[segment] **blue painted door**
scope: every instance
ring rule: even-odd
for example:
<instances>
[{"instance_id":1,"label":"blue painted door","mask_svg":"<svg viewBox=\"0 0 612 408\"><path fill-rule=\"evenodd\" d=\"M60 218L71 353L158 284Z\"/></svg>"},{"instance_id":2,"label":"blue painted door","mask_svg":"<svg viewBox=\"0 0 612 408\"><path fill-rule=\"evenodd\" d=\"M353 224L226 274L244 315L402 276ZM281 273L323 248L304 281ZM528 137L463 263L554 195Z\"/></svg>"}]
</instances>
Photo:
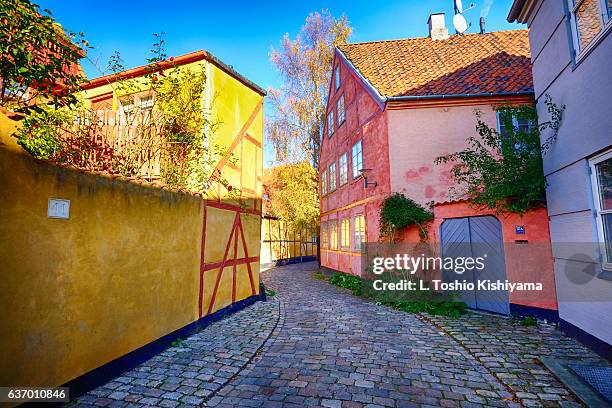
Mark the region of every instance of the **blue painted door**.
<instances>
[{"instance_id":1,"label":"blue painted door","mask_svg":"<svg viewBox=\"0 0 612 408\"><path fill-rule=\"evenodd\" d=\"M475 290L463 291L459 292L460 300L466 302L470 308L479 309L502 314L509 314L509 296L506 290L488 290L479 288L479 281L505 282L506 274L501 225L498 219L489 215L479 217L473 217L450 219L445 220L441 226L441 252L442 256L456 259L461 257L484 258L484 269L478 270L466 271L462 274L457 274L455 270L443 270L443 281L448 282L457 280L470 282L474 283Z\"/></svg>"}]
</instances>

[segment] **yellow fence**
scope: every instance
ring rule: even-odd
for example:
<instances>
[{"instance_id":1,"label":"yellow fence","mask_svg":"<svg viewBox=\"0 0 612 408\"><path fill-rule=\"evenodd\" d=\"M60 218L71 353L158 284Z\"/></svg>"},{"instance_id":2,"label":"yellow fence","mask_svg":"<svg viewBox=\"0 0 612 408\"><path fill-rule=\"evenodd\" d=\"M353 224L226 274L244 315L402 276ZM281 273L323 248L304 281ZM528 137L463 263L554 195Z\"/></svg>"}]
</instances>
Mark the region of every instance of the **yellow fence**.
<instances>
[{"instance_id":1,"label":"yellow fence","mask_svg":"<svg viewBox=\"0 0 612 408\"><path fill-rule=\"evenodd\" d=\"M298 262L316 259L318 254L317 249L317 232L316 227L305 228L301 230L297 230L287 223L273 217L265 216L262 223L261 264L268 263Z\"/></svg>"}]
</instances>

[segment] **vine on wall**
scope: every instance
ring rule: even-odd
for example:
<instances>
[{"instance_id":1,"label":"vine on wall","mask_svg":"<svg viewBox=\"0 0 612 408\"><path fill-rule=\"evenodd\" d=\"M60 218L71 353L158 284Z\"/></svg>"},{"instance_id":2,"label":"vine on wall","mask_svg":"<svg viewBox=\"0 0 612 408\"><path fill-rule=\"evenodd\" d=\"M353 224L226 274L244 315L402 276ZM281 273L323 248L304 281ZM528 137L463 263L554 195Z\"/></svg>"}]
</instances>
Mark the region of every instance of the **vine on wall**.
<instances>
[{"instance_id":1,"label":"vine on wall","mask_svg":"<svg viewBox=\"0 0 612 408\"><path fill-rule=\"evenodd\" d=\"M435 160L436 164L452 163L451 174L459 186L450 190L453 197L461 199L468 198L476 205L502 212L513 212L522 214L531 209L546 205L545 189L547 185L543 170L542 157L553 145L560 127L565 107L560 107L553 103L549 95L545 95L545 102L551 120L539 124L535 105L516 106L504 106L496 108L503 133L485 123L480 112L476 112L478 137L470 137L466 140L468 147L462 151L439 157ZM542 143L541 138L546 130L550 131Z\"/></svg>"},{"instance_id":2,"label":"vine on wall","mask_svg":"<svg viewBox=\"0 0 612 408\"><path fill-rule=\"evenodd\" d=\"M399 231L410 226L415 225L419 228L419 233L422 240L427 239L427 231L424 224L433 219L433 213L411 199L400 193L394 193L383 200L380 210L380 235L395 241Z\"/></svg>"}]
</instances>

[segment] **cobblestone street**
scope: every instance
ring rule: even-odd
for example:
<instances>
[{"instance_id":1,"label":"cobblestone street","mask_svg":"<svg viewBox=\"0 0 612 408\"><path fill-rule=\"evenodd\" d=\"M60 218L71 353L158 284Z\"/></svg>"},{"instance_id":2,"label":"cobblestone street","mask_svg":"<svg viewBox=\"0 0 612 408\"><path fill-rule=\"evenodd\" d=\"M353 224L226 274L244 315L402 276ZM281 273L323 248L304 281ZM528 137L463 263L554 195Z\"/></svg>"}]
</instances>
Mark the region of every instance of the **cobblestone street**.
<instances>
[{"instance_id":1,"label":"cobblestone street","mask_svg":"<svg viewBox=\"0 0 612 408\"><path fill-rule=\"evenodd\" d=\"M222 321L216 323L127 373L81 397L77 405L114 406L188 406L303 407L308 406L339 407L384 407L579 406L574 397L538 360L539 356L548 355L601 362L599 358L583 346L555 330L553 326L524 327L511 320L494 316L472 314L456 319L412 315L367 302L312 276L317 264L309 263L276 268L262 273L265 284L278 294L267 302L260 302Z\"/></svg>"}]
</instances>

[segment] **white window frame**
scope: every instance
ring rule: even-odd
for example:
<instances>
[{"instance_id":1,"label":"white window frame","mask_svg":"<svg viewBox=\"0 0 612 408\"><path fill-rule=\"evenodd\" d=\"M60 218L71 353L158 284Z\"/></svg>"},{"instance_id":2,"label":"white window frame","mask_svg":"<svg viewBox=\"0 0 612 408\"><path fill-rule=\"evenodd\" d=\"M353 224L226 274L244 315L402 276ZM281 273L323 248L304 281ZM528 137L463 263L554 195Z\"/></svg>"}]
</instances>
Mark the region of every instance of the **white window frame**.
<instances>
[{"instance_id":1,"label":"white window frame","mask_svg":"<svg viewBox=\"0 0 612 408\"><path fill-rule=\"evenodd\" d=\"M334 130L334 124L335 126L334 117L334 110L332 109L328 114L327 118L328 136L329 137L331 138L333 136Z\"/></svg>"},{"instance_id":2,"label":"white window frame","mask_svg":"<svg viewBox=\"0 0 612 408\"><path fill-rule=\"evenodd\" d=\"M323 249L327 249L329 245L328 224L327 222L322 222L321 225L321 248Z\"/></svg>"},{"instance_id":3,"label":"white window frame","mask_svg":"<svg viewBox=\"0 0 612 408\"><path fill-rule=\"evenodd\" d=\"M336 162L334 162L329 165L328 174L329 172L329 191L330 193L336 190L337 188L337 167Z\"/></svg>"},{"instance_id":4,"label":"white window frame","mask_svg":"<svg viewBox=\"0 0 612 408\"><path fill-rule=\"evenodd\" d=\"M340 186L342 186L348 183L348 157L347 153L344 153L340 156L339 161L339 182Z\"/></svg>"},{"instance_id":5,"label":"white window frame","mask_svg":"<svg viewBox=\"0 0 612 408\"><path fill-rule=\"evenodd\" d=\"M346 218L342 218L340 224L340 248L343 249L349 249L350 247L350 229L351 231L350 224L350 219L351 218L347 217Z\"/></svg>"},{"instance_id":6,"label":"white window frame","mask_svg":"<svg viewBox=\"0 0 612 408\"><path fill-rule=\"evenodd\" d=\"M335 69L334 79L335 81L335 90L337 90L340 88L341 82L340 65L338 64Z\"/></svg>"},{"instance_id":7,"label":"white window frame","mask_svg":"<svg viewBox=\"0 0 612 408\"><path fill-rule=\"evenodd\" d=\"M353 249L361 251L362 249L362 244L364 244L366 240L365 217L363 214L358 214L353 217ZM359 239L357 238L359 234Z\"/></svg>"},{"instance_id":8,"label":"white window frame","mask_svg":"<svg viewBox=\"0 0 612 408\"><path fill-rule=\"evenodd\" d=\"M354 180L360 176L361 176L361 171L363 168L363 147L362 140L358 140L355 144L354 143L351 149L351 162L352 176ZM356 158L355 152L355 148L358 144L360 147L359 152L359 156L361 163L361 168L356 169L355 156Z\"/></svg>"},{"instance_id":9,"label":"white window frame","mask_svg":"<svg viewBox=\"0 0 612 408\"><path fill-rule=\"evenodd\" d=\"M612 260L608 260L606 252L602 215L603 214L612 214L612 209L608 210L603 210L601 207L601 199L600 195L599 182L597 178L596 165L604 161L612 158L612 150L608 150L608 151L589 160L590 173L593 198L597 231L598 238L598 242L602 244L603 253L601 253L601 258L602 268L608 271L612 271Z\"/></svg>"},{"instance_id":10,"label":"white window frame","mask_svg":"<svg viewBox=\"0 0 612 408\"><path fill-rule=\"evenodd\" d=\"M338 128L344 123L346 118L344 94L342 94L338 99L336 104L337 118L337 124Z\"/></svg>"},{"instance_id":11,"label":"white window frame","mask_svg":"<svg viewBox=\"0 0 612 408\"><path fill-rule=\"evenodd\" d=\"M325 169L321 174L321 196L325 196L327 193L327 172Z\"/></svg>"},{"instance_id":12,"label":"white window frame","mask_svg":"<svg viewBox=\"0 0 612 408\"><path fill-rule=\"evenodd\" d=\"M598 6L599 10L598 14L600 18L601 30L585 47L581 47L579 34L578 23L575 13L585 0L567 0L572 37L572 40L574 48L574 57L578 59L597 44L607 31L612 30L612 10L608 10L607 0L595 0Z\"/></svg>"},{"instance_id":13,"label":"white window frame","mask_svg":"<svg viewBox=\"0 0 612 408\"><path fill-rule=\"evenodd\" d=\"M333 219L328 221L329 235L329 249L333 250L337 250L338 248L338 224L337 219Z\"/></svg>"}]
</instances>

